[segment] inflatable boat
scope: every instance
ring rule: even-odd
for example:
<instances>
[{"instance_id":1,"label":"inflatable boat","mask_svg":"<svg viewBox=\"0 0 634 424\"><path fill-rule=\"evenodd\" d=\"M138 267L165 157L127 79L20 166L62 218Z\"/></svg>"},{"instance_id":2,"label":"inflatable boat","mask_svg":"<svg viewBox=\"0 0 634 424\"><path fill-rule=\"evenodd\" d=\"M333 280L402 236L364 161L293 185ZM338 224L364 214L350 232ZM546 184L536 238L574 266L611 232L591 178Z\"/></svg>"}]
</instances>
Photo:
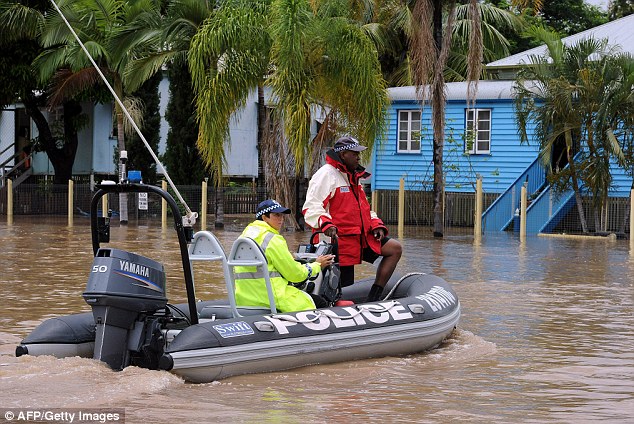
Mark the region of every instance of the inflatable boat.
<instances>
[{"instance_id":1,"label":"inflatable boat","mask_svg":"<svg viewBox=\"0 0 634 424\"><path fill-rule=\"evenodd\" d=\"M439 277L415 272L393 277L387 285L382 300L369 303L364 301L373 280L364 280L339 289L336 269L321 273L307 285L315 293L334 288L338 296L355 304L289 313L278 313L268 277L269 308L236 306L234 294L234 266L255 266L267 276L266 258L255 242L245 238L238 238L227 256L212 232L200 231L195 234L180 215L178 206L169 193L157 187L141 184L100 184L91 202L91 226L94 260L83 297L92 308L92 312L50 318L43 322L28 335L16 349L16 355L42 355L91 357L103 361L116 370L131 366L170 371L191 382L209 382L235 375L283 370L315 364L331 363L367 358L413 354L434 348L452 333L460 318L460 302L449 284ZM105 194L123 192L148 192L160 195L172 210L179 242L188 303L172 305L166 297L166 279L162 264L139 254L102 246L109 241L109 218L98 216L97 205ZM202 301L196 299L192 269L196 262L221 262L227 293L227 299ZM299 260L312 260L309 254L300 255Z\"/></svg>"}]
</instances>

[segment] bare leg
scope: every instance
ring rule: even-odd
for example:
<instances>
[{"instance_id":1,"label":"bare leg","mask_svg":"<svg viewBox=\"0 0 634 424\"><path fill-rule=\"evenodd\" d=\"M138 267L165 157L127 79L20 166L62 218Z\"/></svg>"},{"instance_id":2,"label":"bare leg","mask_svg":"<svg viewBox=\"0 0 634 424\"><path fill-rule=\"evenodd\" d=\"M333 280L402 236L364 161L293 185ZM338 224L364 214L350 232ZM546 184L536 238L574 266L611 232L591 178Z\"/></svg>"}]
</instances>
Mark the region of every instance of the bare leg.
<instances>
[{"instance_id":1,"label":"bare leg","mask_svg":"<svg viewBox=\"0 0 634 424\"><path fill-rule=\"evenodd\" d=\"M390 239L382 246L381 253L382 258L377 270L375 281L369 292L367 300L369 302L373 302L379 300L386 284L392 275L400 259L402 252L402 245L394 239Z\"/></svg>"},{"instance_id":2,"label":"bare leg","mask_svg":"<svg viewBox=\"0 0 634 424\"><path fill-rule=\"evenodd\" d=\"M378 267L374 284L383 288L392 275L402 255L402 245L396 239L389 239L381 249L381 256L383 257Z\"/></svg>"}]
</instances>

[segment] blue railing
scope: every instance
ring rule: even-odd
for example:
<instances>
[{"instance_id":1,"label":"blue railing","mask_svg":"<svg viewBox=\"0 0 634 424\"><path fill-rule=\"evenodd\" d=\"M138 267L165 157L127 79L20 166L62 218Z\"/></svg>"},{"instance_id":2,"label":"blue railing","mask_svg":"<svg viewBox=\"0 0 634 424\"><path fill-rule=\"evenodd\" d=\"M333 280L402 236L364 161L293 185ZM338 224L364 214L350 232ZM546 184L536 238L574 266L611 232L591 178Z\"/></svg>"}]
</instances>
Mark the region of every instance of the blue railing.
<instances>
[{"instance_id":1,"label":"blue railing","mask_svg":"<svg viewBox=\"0 0 634 424\"><path fill-rule=\"evenodd\" d=\"M561 193L554 193L551 186L549 184L529 206L526 210L527 220L526 228L527 234L531 234L551 232L560 221L570 210L576 203L574 196L574 191L571 189ZM573 157L573 161L577 162L582 152L579 152Z\"/></svg>"},{"instance_id":2,"label":"blue railing","mask_svg":"<svg viewBox=\"0 0 634 424\"><path fill-rule=\"evenodd\" d=\"M535 234L543 232L550 232L568 212L575 204L574 191L570 190L559 194L554 193L550 185L529 205L526 212L527 218L526 230L527 234Z\"/></svg>"},{"instance_id":3,"label":"blue railing","mask_svg":"<svg viewBox=\"0 0 634 424\"><path fill-rule=\"evenodd\" d=\"M482 222L483 231L503 231L510 223L513 219L516 210L519 206L521 189L525 182L528 182L527 191L529 196L542 188L546 181L545 177L546 173L544 167L537 157L524 171L489 207L483 215Z\"/></svg>"}]
</instances>

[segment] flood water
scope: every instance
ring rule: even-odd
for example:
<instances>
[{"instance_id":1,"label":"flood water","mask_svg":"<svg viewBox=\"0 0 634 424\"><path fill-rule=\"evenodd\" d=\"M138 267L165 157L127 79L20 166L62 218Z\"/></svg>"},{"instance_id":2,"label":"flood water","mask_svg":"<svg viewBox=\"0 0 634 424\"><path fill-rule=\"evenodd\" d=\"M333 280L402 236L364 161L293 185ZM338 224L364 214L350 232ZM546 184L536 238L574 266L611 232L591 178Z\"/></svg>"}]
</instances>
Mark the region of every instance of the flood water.
<instances>
[{"instance_id":1,"label":"flood water","mask_svg":"<svg viewBox=\"0 0 634 424\"><path fill-rule=\"evenodd\" d=\"M288 371L235 377L208 384L190 384L167 372L130 367L118 373L89 358L14 357L15 345L45 318L89 309L81 297L92 261L90 232L86 221L67 229L65 222L19 217L12 226L0 221L0 408L125 408L125 423L179 423L183 422L264 423L335 423L396 422L411 423L500 422L546 423L634 422L634 254L628 241L584 240L530 237L522 244L514 233L486 236L477 244L470 235L450 235L435 241L426 230L407 229L400 272L420 271L442 276L455 288L462 305L462 317L457 330L442 346L430 352L404 357L393 357L302 368ZM162 231L160 225L113 227L110 245L148 256L165 264L168 271L168 294L171 303L186 302L174 230ZM195 268L197 298L205 299L225 296L220 270L208 265L208 269ZM241 228L231 227L216 233L227 251ZM291 247L307 240L308 233L285 234ZM357 277L373 275L373 265L358 266Z\"/></svg>"}]
</instances>

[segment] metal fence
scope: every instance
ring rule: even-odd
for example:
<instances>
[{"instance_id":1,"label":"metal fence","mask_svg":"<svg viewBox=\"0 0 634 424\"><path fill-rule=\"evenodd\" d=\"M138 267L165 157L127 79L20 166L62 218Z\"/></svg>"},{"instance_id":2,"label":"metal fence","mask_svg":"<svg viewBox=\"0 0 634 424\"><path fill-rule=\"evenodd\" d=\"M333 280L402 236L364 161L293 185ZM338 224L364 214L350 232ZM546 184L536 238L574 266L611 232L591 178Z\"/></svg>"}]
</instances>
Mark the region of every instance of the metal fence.
<instances>
[{"instance_id":1,"label":"metal fence","mask_svg":"<svg viewBox=\"0 0 634 424\"><path fill-rule=\"evenodd\" d=\"M473 227L475 214L475 193L468 193L446 192L444 200L444 220L445 228L463 228ZM433 226L434 222L433 199L433 191L405 191L405 203L404 224L415 226ZM386 224L398 224L398 190L379 190L376 195L377 199L376 212ZM484 205L485 209L497 198L498 194L484 194Z\"/></svg>"},{"instance_id":2,"label":"metal fence","mask_svg":"<svg viewBox=\"0 0 634 424\"><path fill-rule=\"evenodd\" d=\"M13 215L68 215L68 185L53 184L49 181L42 180L35 184L21 184L13 190ZM215 215L221 207L225 215L254 215L258 203L265 199L267 195L266 190L261 188L233 187L226 187L220 188L208 187L207 194L207 210L209 215ZM127 202L130 219L150 217L160 217L161 211L161 198L157 195L147 197L147 210L139 210L139 195L129 192ZM90 183L84 182L74 183L73 201L75 210L73 214L82 215L88 215L94 188ZM202 193L201 185L192 186L176 186L182 197L191 209L197 211L201 211ZM112 194L108 195L108 207L112 212L114 216L118 216L120 208L118 194ZM7 195L6 190L0 190L0 214L7 214ZM169 189L170 194L174 195L173 191Z\"/></svg>"},{"instance_id":3,"label":"metal fence","mask_svg":"<svg viewBox=\"0 0 634 424\"><path fill-rule=\"evenodd\" d=\"M588 231L591 233L613 233L625 237L629 235L630 199L623 197L612 197L608 199L607 206L603 211L595 209L592 204L592 198L588 197L582 197L584 213ZM550 232L555 233L566 233L570 234L581 233L582 229L581 221L576 203L574 204ZM605 222L604 226L601 222Z\"/></svg>"},{"instance_id":4,"label":"metal fence","mask_svg":"<svg viewBox=\"0 0 634 424\"><path fill-rule=\"evenodd\" d=\"M265 189L255 187L232 186L220 188L207 187L207 214L210 222L219 219L247 221L253 217L258 203L268 197ZM68 185L55 185L44 179L35 184L21 184L13 190L13 215L68 215ZM614 233L625 237L629 234L630 198L610 198L607 206L601 213L593 210L591 198L583 197L583 205L588 231L592 233ZM445 231L465 233L473 231L475 212L475 193L446 192L444 202L444 217ZM433 205L433 193L428 191L404 191L404 225L418 227L433 227L434 220ZM147 196L147 209L139 209L139 195L131 192L128 196L128 221L161 218L161 197L154 195ZM380 190L375 193L377 213L387 225L394 226L398 225L398 190ZM566 212L544 232L555 233L581 234L582 228L577 208L574 201ZM73 202L75 215L88 216L94 187L88 182L79 181L74 184ZM202 211L202 186L178 186L179 191L190 208L195 211ZM119 199L117 194L108 194L108 207L115 218L119 215ZM0 214L7 214L7 194L5 189L0 189ZM495 201L499 194L483 193L483 210ZM518 223L513 221L506 231L518 231ZM300 197L299 204L304 202Z\"/></svg>"}]
</instances>

